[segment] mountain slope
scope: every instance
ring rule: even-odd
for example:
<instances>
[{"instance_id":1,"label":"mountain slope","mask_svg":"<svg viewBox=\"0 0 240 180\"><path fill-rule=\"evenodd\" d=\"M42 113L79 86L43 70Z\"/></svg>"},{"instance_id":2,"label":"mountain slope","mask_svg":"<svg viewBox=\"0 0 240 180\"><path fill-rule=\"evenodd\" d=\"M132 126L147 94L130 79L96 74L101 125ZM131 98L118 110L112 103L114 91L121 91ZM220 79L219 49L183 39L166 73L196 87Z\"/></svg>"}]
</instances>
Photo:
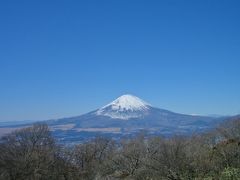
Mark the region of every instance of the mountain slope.
<instances>
[{"instance_id":1,"label":"mountain slope","mask_svg":"<svg viewBox=\"0 0 240 180\"><path fill-rule=\"evenodd\" d=\"M123 95L112 102L103 107L96 110L80 116L70 118L66 118L52 121L48 121L48 124L56 131L59 136L61 133L65 133L70 132L71 136L79 137L79 134L88 134L87 138L94 136L97 134L106 135L122 136L126 135L130 135L140 131L141 130L145 130L153 134L172 135L176 133L181 134L187 134L195 132L200 132L211 128L215 126L223 120L221 118L217 118L205 116L197 116L182 114L177 113L162 109L157 108L152 106L139 98L131 95Z\"/></svg>"},{"instance_id":2,"label":"mountain slope","mask_svg":"<svg viewBox=\"0 0 240 180\"><path fill-rule=\"evenodd\" d=\"M148 133L165 135L166 136L170 136L174 134L190 134L194 132L201 132L212 128L216 126L224 120L224 118L217 118L205 116L196 116L177 113L155 107L135 96L131 95L123 95L112 102L96 110L80 116L53 120L43 121L51 127L55 136L62 142L79 142L87 140L97 135L108 136L119 138L119 137L132 135L142 130L148 131ZM24 124L24 126L30 125L31 124Z\"/></svg>"}]
</instances>

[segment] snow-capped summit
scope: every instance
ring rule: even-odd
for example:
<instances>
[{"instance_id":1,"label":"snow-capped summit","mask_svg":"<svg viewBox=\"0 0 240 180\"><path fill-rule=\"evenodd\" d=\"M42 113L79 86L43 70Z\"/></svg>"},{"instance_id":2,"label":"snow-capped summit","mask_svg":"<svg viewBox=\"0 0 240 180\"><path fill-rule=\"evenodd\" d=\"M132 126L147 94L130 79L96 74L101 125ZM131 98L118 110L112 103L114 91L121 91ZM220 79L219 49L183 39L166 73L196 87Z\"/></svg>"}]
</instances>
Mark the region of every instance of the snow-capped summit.
<instances>
[{"instance_id":1,"label":"snow-capped summit","mask_svg":"<svg viewBox=\"0 0 240 180\"><path fill-rule=\"evenodd\" d=\"M100 109L103 109L107 107L111 106L112 110L125 111L132 110L130 111L141 110L148 109L149 104L144 101L141 99L135 96L128 94L121 96L112 102L105 106Z\"/></svg>"},{"instance_id":2,"label":"snow-capped summit","mask_svg":"<svg viewBox=\"0 0 240 180\"><path fill-rule=\"evenodd\" d=\"M123 119L126 120L132 118L136 118L140 117L145 114L146 114L150 106L151 105L147 103L141 99L137 97L132 95L127 94L121 96L112 102L101 108L97 111L97 115L101 115L106 116L113 118Z\"/></svg>"}]
</instances>

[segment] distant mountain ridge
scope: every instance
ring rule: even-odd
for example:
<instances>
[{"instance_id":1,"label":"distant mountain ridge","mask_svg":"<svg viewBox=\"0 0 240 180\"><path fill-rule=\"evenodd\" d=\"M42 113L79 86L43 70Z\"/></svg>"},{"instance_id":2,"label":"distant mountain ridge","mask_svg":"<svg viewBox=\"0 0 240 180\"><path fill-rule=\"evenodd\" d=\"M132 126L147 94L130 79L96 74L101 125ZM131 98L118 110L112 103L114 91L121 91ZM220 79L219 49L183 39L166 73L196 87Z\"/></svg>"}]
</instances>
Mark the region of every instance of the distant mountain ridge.
<instances>
[{"instance_id":1,"label":"distant mountain ridge","mask_svg":"<svg viewBox=\"0 0 240 180\"><path fill-rule=\"evenodd\" d=\"M51 127L55 136L59 138L63 142L76 142L83 141L98 135L105 136L109 136L117 138L125 136L130 136L140 131L144 130L151 134L159 134L167 136L170 136L174 134L190 134L196 132L201 132L212 128L223 121L224 118L194 115L189 115L177 113L167 110L154 107L141 99L135 96L127 94L120 97L108 104L94 111L75 117L44 121L46 123Z\"/></svg>"},{"instance_id":2,"label":"distant mountain ridge","mask_svg":"<svg viewBox=\"0 0 240 180\"><path fill-rule=\"evenodd\" d=\"M132 95L127 94L120 97L108 104L96 110L80 116L68 118L61 119L47 122L55 130L56 134L61 136L61 133L65 133L70 132L71 135L75 134L88 134L91 138L91 135L99 135L120 136L131 135L136 133L142 130L144 130L152 134L159 134L168 136L175 134L189 134L195 132L201 132L208 129L212 128L223 120L222 118L217 118L208 116L190 115L183 114L172 112L171 111L154 107L148 103L137 97ZM66 128L65 131L62 129Z\"/></svg>"}]
</instances>

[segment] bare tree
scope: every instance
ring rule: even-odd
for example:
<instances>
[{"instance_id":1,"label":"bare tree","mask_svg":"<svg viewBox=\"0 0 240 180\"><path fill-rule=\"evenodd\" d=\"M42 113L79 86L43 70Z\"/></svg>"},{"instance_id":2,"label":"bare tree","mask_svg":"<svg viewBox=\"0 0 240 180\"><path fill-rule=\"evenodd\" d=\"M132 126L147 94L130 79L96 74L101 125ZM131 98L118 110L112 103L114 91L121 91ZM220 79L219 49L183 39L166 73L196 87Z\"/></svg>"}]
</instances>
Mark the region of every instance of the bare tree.
<instances>
[{"instance_id":1,"label":"bare tree","mask_svg":"<svg viewBox=\"0 0 240 180\"><path fill-rule=\"evenodd\" d=\"M113 151L114 144L112 140L100 137L99 137L87 143L76 145L73 151L73 162L76 166L77 167L81 177L84 179L94 179L95 176L102 174L104 174L103 163L107 161L107 160L111 155Z\"/></svg>"},{"instance_id":2,"label":"bare tree","mask_svg":"<svg viewBox=\"0 0 240 180\"><path fill-rule=\"evenodd\" d=\"M18 179L18 180L23 179L25 180L30 179L44 179L50 175L48 174L54 167L55 160L54 158L55 148L56 148L54 140L51 136L50 131L47 125L43 124L36 124L31 127L25 128L14 132L6 136L1 139L0 150L1 154L0 155L0 170L1 176L5 179L9 179L13 180Z\"/></svg>"}]
</instances>

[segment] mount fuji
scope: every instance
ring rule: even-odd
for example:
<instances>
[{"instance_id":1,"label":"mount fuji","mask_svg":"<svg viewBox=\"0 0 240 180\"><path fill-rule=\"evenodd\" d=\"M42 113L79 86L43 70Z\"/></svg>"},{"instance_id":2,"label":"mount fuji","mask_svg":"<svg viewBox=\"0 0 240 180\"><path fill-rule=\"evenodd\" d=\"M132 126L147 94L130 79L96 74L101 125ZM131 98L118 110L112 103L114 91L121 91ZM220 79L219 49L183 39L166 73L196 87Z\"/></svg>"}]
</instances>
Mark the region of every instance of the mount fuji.
<instances>
[{"instance_id":1,"label":"mount fuji","mask_svg":"<svg viewBox=\"0 0 240 180\"><path fill-rule=\"evenodd\" d=\"M168 110L157 108L135 96L127 94L120 97L108 104L94 111L78 116L74 117L43 121L42 122L48 124L52 131L54 136L61 142L74 143L85 141L97 136L105 136L119 139L117 138L132 136L141 131L145 131L149 134L157 135L170 136L177 134L188 135L193 133L202 132L215 127L228 117L216 117L193 115L189 115L177 113ZM6 128L14 130L23 127L29 126L33 123L27 122L23 124L7 125L0 125L0 132L5 132Z\"/></svg>"},{"instance_id":2,"label":"mount fuji","mask_svg":"<svg viewBox=\"0 0 240 180\"><path fill-rule=\"evenodd\" d=\"M196 132L201 132L212 128L224 120L221 118L195 115L189 115L172 112L167 110L154 107L150 104L135 96L126 94L120 97L108 104L96 110L83 115L69 118L45 121L50 126L53 131L54 135L63 141L71 142L87 140L88 139L98 135L105 136L109 136L117 138L124 136L131 136L143 130L151 134L158 134L166 136L170 136L176 134L190 134Z\"/></svg>"}]
</instances>

